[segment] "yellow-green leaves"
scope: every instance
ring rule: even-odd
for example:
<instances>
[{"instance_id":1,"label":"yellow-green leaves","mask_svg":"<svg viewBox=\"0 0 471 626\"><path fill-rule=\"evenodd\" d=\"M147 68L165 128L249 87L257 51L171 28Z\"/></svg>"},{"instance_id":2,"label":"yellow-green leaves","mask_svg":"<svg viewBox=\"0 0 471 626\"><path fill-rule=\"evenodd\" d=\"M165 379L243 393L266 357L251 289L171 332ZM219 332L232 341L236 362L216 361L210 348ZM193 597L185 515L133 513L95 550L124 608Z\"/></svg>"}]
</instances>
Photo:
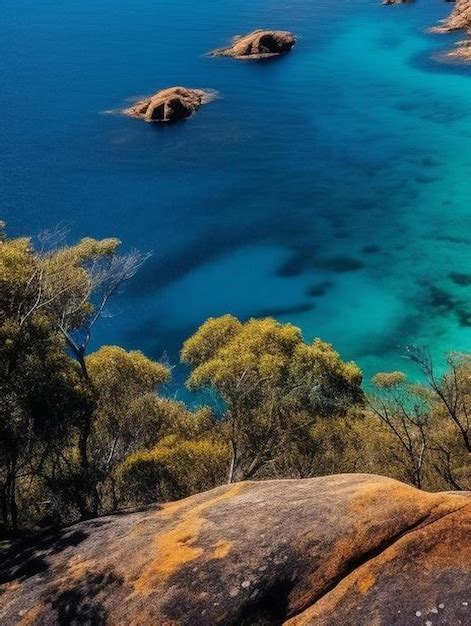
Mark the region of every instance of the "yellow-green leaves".
<instances>
[{"instance_id":1,"label":"yellow-green leaves","mask_svg":"<svg viewBox=\"0 0 471 626\"><path fill-rule=\"evenodd\" d=\"M197 332L185 342L182 352L182 359L194 367L187 382L190 389L196 389L206 386L214 386L224 397L240 395L249 391L259 395L261 391L285 390L301 386L306 388L326 384L334 391L335 386L344 392L349 388L353 395L360 399L361 371L354 363L344 363L331 345L316 339L311 345L304 342L299 329L289 324L282 324L271 318L252 319L244 324L231 315L206 321Z\"/></svg>"},{"instance_id":2,"label":"yellow-green leaves","mask_svg":"<svg viewBox=\"0 0 471 626\"><path fill-rule=\"evenodd\" d=\"M220 432L231 443L232 459L228 474L230 480L250 478L268 464L276 461L283 453L291 438L299 438L318 416L343 413L351 406L362 402L363 396L361 389L362 375L355 363L345 363L330 345L316 339L312 344L305 343L299 329L290 324L282 324L272 318L252 319L244 323L231 315L206 321L197 332L185 342L181 358L193 368L186 383L190 389L211 388L222 398L225 410Z\"/></svg>"},{"instance_id":3,"label":"yellow-green leaves","mask_svg":"<svg viewBox=\"0 0 471 626\"><path fill-rule=\"evenodd\" d=\"M140 393L153 392L157 386L170 380L170 371L168 367L160 363L153 361L138 351L127 352L123 348L116 346L104 346L97 351L88 356L86 360L89 372L96 385L104 391L106 389L109 396L126 393L126 387L134 393Z\"/></svg>"},{"instance_id":4,"label":"yellow-green leaves","mask_svg":"<svg viewBox=\"0 0 471 626\"><path fill-rule=\"evenodd\" d=\"M194 335L185 341L181 354L183 362L193 365L198 365L213 357L217 352L223 346L240 331L242 324L234 316L228 315L217 318L209 318L198 330Z\"/></svg>"},{"instance_id":5,"label":"yellow-green leaves","mask_svg":"<svg viewBox=\"0 0 471 626\"><path fill-rule=\"evenodd\" d=\"M129 456L118 469L118 475L122 487L134 501L154 501L158 499L168 500L186 496L196 492L211 488L224 481L229 457L229 449L226 443L214 439L206 438L191 440L181 439L175 436L168 436L160 441L153 449L136 453Z\"/></svg>"},{"instance_id":6,"label":"yellow-green leaves","mask_svg":"<svg viewBox=\"0 0 471 626\"><path fill-rule=\"evenodd\" d=\"M382 389L390 389L396 387L405 383L406 379L406 375L399 371L394 371L392 372L381 372L376 374L372 379L373 383L377 388Z\"/></svg>"}]
</instances>

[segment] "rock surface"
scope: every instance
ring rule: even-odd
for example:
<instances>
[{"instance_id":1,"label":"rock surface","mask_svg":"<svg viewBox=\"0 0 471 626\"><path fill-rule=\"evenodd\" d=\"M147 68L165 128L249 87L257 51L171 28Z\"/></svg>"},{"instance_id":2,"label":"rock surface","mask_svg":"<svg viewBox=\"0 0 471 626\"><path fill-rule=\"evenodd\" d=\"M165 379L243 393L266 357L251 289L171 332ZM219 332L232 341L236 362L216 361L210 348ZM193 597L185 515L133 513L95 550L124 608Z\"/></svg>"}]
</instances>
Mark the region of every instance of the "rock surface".
<instances>
[{"instance_id":1,"label":"rock surface","mask_svg":"<svg viewBox=\"0 0 471 626\"><path fill-rule=\"evenodd\" d=\"M246 35L234 37L229 47L214 50L209 54L212 56L226 56L238 59L259 59L278 56L289 52L294 46L296 41L295 36L291 33L286 31L272 30L256 30Z\"/></svg>"},{"instance_id":2,"label":"rock surface","mask_svg":"<svg viewBox=\"0 0 471 626\"><path fill-rule=\"evenodd\" d=\"M193 114L199 107L210 99L209 93L203 90L186 88L178 86L162 90L147 98L141 100L123 111L124 114L144 120L147 122L168 122L179 121L187 118Z\"/></svg>"},{"instance_id":3,"label":"rock surface","mask_svg":"<svg viewBox=\"0 0 471 626\"><path fill-rule=\"evenodd\" d=\"M454 8L448 18L444 20L437 26L430 30L434 33L446 33L458 30L465 30L469 36L471 33L471 0L456 0ZM455 48L443 56L453 59L467 61L471 61L471 39L467 39L457 42Z\"/></svg>"},{"instance_id":4,"label":"rock surface","mask_svg":"<svg viewBox=\"0 0 471 626\"><path fill-rule=\"evenodd\" d=\"M84 522L30 545L14 546L0 561L0 622L3 626L36 624L189 625L194 626L267 624L353 626L471 624L471 499L463 495L425 493L388 478L358 474L305 479L241 483L223 487L177 502L132 513L124 513Z\"/></svg>"},{"instance_id":5,"label":"rock surface","mask_svg":"<svg viewBox=\"0 0 471 626\"><path fill-rule=\"evenodd\" d=\"M433 29L434 32L450 32L454 30L465 29L471 27L471 0L456 0L454 8L448 18L444 20L441 24Z\"/></svg>"},{"instance_id":6,"label":"rock surface","mask_svg":"<svg viewBox=\"0 0 471 626\"><path fill-rule=\"evenodd\" d=\"M409 3L414 2L414 0L383 0L383 4L388 5L396 4Z\"/></svg>"}]
</instances>

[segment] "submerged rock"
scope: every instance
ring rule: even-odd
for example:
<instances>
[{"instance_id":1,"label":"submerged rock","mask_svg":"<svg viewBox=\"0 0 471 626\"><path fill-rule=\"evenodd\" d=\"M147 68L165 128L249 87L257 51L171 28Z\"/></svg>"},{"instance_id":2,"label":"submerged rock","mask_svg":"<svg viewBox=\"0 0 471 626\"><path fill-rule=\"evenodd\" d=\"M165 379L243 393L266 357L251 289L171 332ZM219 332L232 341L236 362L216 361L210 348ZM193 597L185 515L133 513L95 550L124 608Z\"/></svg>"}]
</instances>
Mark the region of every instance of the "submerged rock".
<instances>
[{"instance_id":1,"label":"submerged rock","mask_svg":"<svg viewBox=\"0 0 471 626\"><path fill-rule=\"evenodd\" d=\"M277 56L287 53L292 49L296 41L294 34L288 31L270 30L257 30L243 36L235 36L229 47L214 50L209 54L212 56L226 56L238 59L258 59Z\"/></svg>"},{"instance_id":2,"label":"submerged rock","mask_svg":"<svg viewBox=\"0 0 471 626\"><path fill-rule=\"evenodd\" d=\"M301 480L281 480L240 483L222 487L174 503L79 523L53 536L16 546L0 555L0 624L163 624L201 626L240 624L283 624L291 626L392 625L470 623L471 555L471 500L464 495L423 492L391 479L365 474L349 474Z\"/></svg>"},{"instance_id":3,"label":"submerged rock","mask_svg":"<svg viewBox=\"0 0 471 626\"><path fill-rule=\"evenodd\" d=\"M179 86L162 90L147 98L140 100L130 107L124 110L123 113L130 116L145 120L147 122L168 122L179 121L187 118L193 114L201 105L210 100L210 96L209 92L198 89L191 89Z\"/></svg>"},{"instance_id":4,"label":"submerged rock","mask_svg":"<svg viewBox=\"0 0 471 626\"><path fill-rule=\"evenodd\" d=\"M383 0L383 4L386 5L399 4L406 3L410 3L416 1L414 0Z\"/></svg>"}]
</instances>

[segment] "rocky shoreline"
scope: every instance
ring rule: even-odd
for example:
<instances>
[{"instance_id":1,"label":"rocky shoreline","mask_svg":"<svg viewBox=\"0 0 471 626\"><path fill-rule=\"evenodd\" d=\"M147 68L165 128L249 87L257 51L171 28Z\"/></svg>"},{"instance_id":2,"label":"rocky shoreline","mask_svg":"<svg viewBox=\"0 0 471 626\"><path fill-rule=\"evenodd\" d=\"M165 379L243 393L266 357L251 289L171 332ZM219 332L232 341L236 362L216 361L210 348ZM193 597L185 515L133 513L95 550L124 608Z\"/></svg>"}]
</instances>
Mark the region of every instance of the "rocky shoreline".
<instances>
[{"instance_id":1,"label":"rocky shoreline","mask_svg":"<svg viewBox=\"0 0 471 626\"><path fill-rule=\"evenodd\" d=\"M456 0L455 6L450 15L438 25L429 29L429 33L440 34L448 33L460 30L464 30L467 35L471 35L471 0ZM455 48L441 55L442 60L458 60L467 62L471 62L471 37L456 42ZM416 0L383 0L383 5L409 4ZM444 0L450 3L455 0Z\"/></svg>"},{"instance_id":2,"label":"rocky shoreline","mask_svg":"<svg viewBox=\"0 0 471 626\"><path fill-rule=\"evenodd\" d=\"M460 30L464 30L468 36L471 35L471 0L456 0L455 6L449 17L444 20L438 25L430 29L430 32L438 34L448 33ZM442 56L446 59L455 59L468 62L471 62L471 38L469 38L456 42L455 48L447 52Z\"/></svg>"}]
</instances>

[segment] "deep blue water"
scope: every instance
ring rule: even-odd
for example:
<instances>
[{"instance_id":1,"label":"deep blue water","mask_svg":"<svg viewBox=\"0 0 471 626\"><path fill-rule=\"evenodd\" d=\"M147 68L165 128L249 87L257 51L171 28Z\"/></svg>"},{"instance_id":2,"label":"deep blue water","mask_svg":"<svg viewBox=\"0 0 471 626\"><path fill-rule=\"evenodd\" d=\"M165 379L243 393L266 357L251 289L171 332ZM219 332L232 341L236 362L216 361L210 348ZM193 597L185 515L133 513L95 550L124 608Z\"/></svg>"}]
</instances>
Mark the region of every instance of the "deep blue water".
<instances>
[{"instance_id":1,"label":"deep blue water","mask_svg":"<svg viewBox=\"0 0 471 626\"><path fill-rule=\"evenodd\" d=\"M165 351L174 363L183 339L207 317L229 312L245 317L270 314L300 326L308 339L318 336L333 342L345 358L356 359L368 376L380 369L405 368L401 346L408 343L427 344L434 354L471 348L470 286L456 274L470 274L471 210L471 67L439 64L431 57L453 43L453 37L428 36L424 30L446 15L451 6L438 0L419 0L413 5L383 7L378 0L224 0L136 0L126 3L115 0L2 0L0 27L0 68L2 79L2 115L0 120L2 213L12 235L30 234L65 221L71 228L70 238L118 236L127 247L153 251L153 257L114 306L114 315L95 332L94 343L114 342L159 358ZM158 127L104 111L118 109L139 96L176 84L217 90L221 96L180 126ZM277 61L256 63L206 58L203 53L227 42L232 35L261 27L292 29L300 39L293 53Z\"/></svg>"}]
</instances>

